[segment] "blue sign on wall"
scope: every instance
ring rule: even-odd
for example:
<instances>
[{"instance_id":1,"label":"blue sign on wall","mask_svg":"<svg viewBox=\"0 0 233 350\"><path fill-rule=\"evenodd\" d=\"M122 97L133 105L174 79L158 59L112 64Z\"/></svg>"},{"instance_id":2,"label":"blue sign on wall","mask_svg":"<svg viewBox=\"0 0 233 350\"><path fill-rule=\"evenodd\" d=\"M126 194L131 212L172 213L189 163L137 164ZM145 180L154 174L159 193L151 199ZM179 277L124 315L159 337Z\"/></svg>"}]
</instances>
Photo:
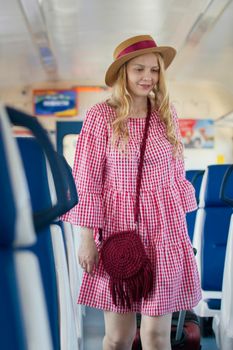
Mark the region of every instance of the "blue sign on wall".
<instances>
[{"instance_id":1,"label":"blue sign on wall","mask_svg":"<svg viewBox=\"0 0 233 350\"><path fill-rule=\"evenodd\" d=\"M34 90L34 94L33 98L34 102L34 113L39 116L50 116L63 117L76 116L78 112L77 109L77 90Z\"/></svg>"}]
</instances>

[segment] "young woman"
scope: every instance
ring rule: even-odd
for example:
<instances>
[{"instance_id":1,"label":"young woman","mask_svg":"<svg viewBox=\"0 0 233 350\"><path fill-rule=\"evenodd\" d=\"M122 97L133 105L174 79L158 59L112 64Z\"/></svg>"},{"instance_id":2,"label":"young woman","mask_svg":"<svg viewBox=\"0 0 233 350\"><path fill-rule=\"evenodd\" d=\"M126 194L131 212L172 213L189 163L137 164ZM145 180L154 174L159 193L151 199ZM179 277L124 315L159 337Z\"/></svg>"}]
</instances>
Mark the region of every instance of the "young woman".
<instances>
[{"instance_id":1,"label":"young woman","mask_svg":"<svg viewBox=\"0 0 233 350\"><path fill-rule=\"evenodd\" d=\"M62 218L81 227L82 241L79 250L79 261L84 271L78 302L104 311L105 325L104 350L116 349L127 350L131 349L136 330L136 313L141 313L141 339L144 350L171 350L170 339L171 317L174 311L193 308L201 298L199 279L192 246L187 233L185 213L197 209L193 187L185 178L184 164L178 124L175 108L170 104L165 81L165 70L173 60L176 52L172 47L158 47L150 35L140 35L126 40L116 47L114 54L114 61L107 70L105 80L107 85L112 87L112 95L108 101L93 106L87 113L77 144L73 173L77 185L79 204ZM99 240L99 227L104 241L115 232L135 229L134 214L136 183L141 144L146 120L148 97L152 107L143 165L139 204L139 220L136 228L153 269L153 286L148 296L132 303L130 308L126 305L114 304L109 286L109 276L103 267L99 254L101 247Z\"/></svg>"}]
</instances>

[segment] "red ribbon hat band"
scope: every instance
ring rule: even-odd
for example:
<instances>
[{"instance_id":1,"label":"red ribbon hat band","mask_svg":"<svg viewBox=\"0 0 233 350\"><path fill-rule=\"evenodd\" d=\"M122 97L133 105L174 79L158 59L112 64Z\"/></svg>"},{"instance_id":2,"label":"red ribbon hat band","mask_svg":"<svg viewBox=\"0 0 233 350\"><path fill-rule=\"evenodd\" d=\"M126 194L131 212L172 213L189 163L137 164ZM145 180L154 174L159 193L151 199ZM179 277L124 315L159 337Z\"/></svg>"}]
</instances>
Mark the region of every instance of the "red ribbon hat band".
<instances>
[{"instance_id":1,"label":"red ribbon hat band","mask_svg":"<svg viewBox=\"0 0 233 350\"><path fill-rule=\"evenodd\" d=\"M122 65L131 59L140 55L148 53L159 53L163 58L165 70L169 66L176 54L176 50L174 48L166 46L158 46L154 40L150 35L138 35L140 36L135 36L128 39L122 42L115 48L113 56L114 57L114 61L109 67L106 73L105 78L106 85L113 86L117 79L117 75L119 70Z\"/></svg>"},{"instance_id":2,"label":"red ribbon hat band","mask_svg":"<svg viewBox=\"0 0 233 350\"><path fill-rule=\"evenodd\" d=\"M155 41L151 40L145 40L131 45L126 48L119 53L116 58L118 59L118 58L122 57L122 56L130 53L133 52L144 49L150 48L157 47Z\"/></svg>"}]
</instances>

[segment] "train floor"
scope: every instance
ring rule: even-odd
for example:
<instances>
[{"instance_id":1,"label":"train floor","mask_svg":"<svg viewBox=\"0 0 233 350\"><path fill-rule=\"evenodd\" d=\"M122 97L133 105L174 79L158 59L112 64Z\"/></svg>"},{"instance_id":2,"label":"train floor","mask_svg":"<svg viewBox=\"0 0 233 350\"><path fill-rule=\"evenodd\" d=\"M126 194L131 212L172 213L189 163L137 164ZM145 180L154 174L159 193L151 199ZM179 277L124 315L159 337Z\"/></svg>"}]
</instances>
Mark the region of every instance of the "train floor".
<instances>
[{"instance_id":1,"label":"train floor","mask_svg":"<svg viewBox=\"0 0 233 350\"><path fill-rule=\"evenodd\" d=\"M84 318L84 350L91 350L96 349L101 350L102 348L102 340L104 333L104 323L103 316L102 312L96 309L94 309L86 307L86 315ZM213 334L201 338L201 350L218 350L217 346L216 345L215 339Z\"/></svg>"}]
</instances>

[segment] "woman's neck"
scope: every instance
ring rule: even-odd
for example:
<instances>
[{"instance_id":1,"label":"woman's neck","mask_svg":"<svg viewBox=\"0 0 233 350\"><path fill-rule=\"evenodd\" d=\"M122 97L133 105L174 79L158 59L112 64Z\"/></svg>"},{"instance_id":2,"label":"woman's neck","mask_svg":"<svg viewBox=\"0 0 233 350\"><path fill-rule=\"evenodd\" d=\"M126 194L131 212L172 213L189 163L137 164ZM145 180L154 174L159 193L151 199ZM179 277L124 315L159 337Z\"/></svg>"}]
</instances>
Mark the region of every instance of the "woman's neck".
<instances>
[{"instance_id":1,"label":"woman's neck","mask_svg":"<svg viewBox=\"0 0 233 350\"><path fill-rule=\"evenodd\" d=\"M147 110L147 98L142 98L138 99L133 99L130 112L130 115L135 116L135 115L142 116L146 114Z\"/></svg>"}]
</instances>

